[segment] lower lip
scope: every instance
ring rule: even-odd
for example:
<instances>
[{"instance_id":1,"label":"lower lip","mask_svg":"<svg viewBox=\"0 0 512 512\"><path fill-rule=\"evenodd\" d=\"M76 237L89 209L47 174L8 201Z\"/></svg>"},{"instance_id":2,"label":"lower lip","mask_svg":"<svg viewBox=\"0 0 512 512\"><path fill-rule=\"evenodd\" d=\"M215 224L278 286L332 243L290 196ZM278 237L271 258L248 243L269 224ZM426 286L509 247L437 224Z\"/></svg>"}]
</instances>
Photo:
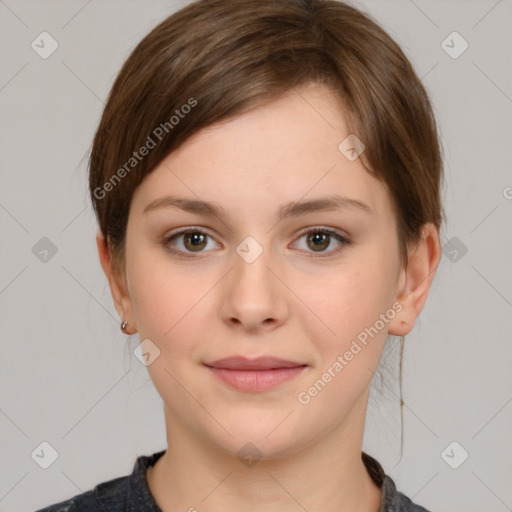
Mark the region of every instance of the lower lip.
<instances>
[{"instance_id":1,"label":"lower lip","mask_svg":"<svg viewBox=\"0 0 512 512\"><path fill-rule=\"evenodd\" d=\"M304 370L307 366L299 366L301 367L283 368L256 371L248 370L237 370L209 367L208 368L222 380L229 385L239 390L249 392L256 392L263 391L270 389L294 378Z\"/></svg>"}]
</instances>

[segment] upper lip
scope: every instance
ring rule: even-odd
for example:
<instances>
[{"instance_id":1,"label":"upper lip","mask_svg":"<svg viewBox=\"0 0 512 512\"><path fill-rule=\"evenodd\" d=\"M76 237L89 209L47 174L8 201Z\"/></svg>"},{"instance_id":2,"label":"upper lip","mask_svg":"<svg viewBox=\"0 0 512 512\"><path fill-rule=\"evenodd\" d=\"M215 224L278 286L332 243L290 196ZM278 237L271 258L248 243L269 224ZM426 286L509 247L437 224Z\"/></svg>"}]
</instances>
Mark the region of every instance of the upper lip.
<instances>
[{"instance_id":1,"label":"upper lip","mask_svg":"<svg viewBox=\"0 0 512 512\"><path fill-rule=\"evenodd\" d=\"M306 364L267 356L264 356L252 359L241 356L235 356L233 357L223 358L210 363L204 363L208 366L216 368L220 368L236 370L265 370L281 368L288 368L306 366Z\"/></svg>"}]
</instances>

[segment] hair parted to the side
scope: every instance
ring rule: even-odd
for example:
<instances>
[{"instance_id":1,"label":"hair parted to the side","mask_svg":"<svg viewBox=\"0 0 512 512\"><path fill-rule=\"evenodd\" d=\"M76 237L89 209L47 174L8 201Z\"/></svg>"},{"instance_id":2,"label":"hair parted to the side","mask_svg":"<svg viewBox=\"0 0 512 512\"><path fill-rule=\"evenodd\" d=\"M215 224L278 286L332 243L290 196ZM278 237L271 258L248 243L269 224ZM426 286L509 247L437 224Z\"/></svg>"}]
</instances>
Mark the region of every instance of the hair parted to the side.
<instances>
[{"instance_id":1,"label":"hair parted to the side","mask_svg":"<svg viewBox=\"0 0 512 512\"><path fill-rule=\"evenodd\" d=\"M89 191L101 231L111 247L115 269L123 271L125 236L132 195L143 179L172 151L198 130L266 104L282 94L313 81L326 84L334 91L347 126L366 146L360 157L368 172L388 188L396 218L402 264L407 265L407 249L420 239L423 225L430 221L440 230L444 217L440 187L443 175L441 151L435 119L428 95L406 56L390 36L368 15L344 2L333 0L259 0L198 0L171 15L152 30L134 49L122 67L111 90L93 143L89 161ZM150 143L148 137L156 144L134 163L133 152ZM177 122L168 122L174 116Z\"/></svg>"},{"instance_id":2,"label":"hair parted to the side","mask_svg":"<svg viewBox=\"0 0 512 512\"><path fill-rule=\"evenodd\" d=\"M365 143L365 150L359 157L368 172L383 183L389 192L397 224L398 242L402 265L407 266L408 251L421 238L423 225L431 222L440 231L445 219L441 196L443 173L441 147L434 115L427 92L400 47L370 16L342 1L327 0L197 0L170 16L153 29L134 49L122 67L111 90L98 128L95 135L89 160L89 191L101 231L110 246L115 271L125 272L125 235L132 197L139 184L171 152L200 129L265 105L285 93L312 82L326 84L334 92L349 133L354 134ZM400 341L400 390L401 424L403 428L402 370L403 336ZM133 154L143 147L142 156Z\"/></svg>"}]
</instances>

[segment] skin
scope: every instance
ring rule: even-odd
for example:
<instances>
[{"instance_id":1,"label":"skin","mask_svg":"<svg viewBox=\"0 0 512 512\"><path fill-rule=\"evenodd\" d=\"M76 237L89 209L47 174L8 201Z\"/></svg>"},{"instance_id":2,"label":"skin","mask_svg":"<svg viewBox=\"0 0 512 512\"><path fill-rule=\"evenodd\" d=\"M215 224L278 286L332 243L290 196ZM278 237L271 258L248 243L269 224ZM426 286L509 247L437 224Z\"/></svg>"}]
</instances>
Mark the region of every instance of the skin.
<instances>
[{"instance_id":1,"label":"skin","mask_svg":"<svg viewBox=\"0 0 512 512\"><path fill-rule=\"evenodd\" d=\"M381 357L387 335L402 336L410 332L425 303L441 254L438 231L427 223L421 241L410 251L407 270L401 267L395 218L387 188L365 171L360 158L350 162L337 148L348 134L336 99L327 87L312 83L254 111L199 131L157 166L133 194L127 229L125 269L116 273L102 233L97 236L98 252L120 317L128 321L127 333L150 339L162 352L146 369L164 402L168 450L147 473L149 488L162 510L287 511L307 510L379 512L381 493L362 464L361 449L371 379ZM307 364L306 370L292 380L262 393L247 393L230 388L202 364L233 355L270 355ZM403 307L306 406L297 400L298 393L308 389L350 346L352 341L398 301ZM372 208L372 215L356 209L312 212L277 222L278 207L287 202L320 198L336 192L364 202ZM143 213L148 203L169 194L219 203L226 211L226 217L211 217L170 207ZM209 236L194 244L183 235L167 245L190 256L182 259L166 250L163 240L172 230L199 225ZM314 242L304 229L314 227L337 230L352 242L343 246L333 237ZM250 235L264 251L250 264L235 249ZM236 454L249 441L257 447L262 457L250 468Z\"/></svg>"}]
</instances>

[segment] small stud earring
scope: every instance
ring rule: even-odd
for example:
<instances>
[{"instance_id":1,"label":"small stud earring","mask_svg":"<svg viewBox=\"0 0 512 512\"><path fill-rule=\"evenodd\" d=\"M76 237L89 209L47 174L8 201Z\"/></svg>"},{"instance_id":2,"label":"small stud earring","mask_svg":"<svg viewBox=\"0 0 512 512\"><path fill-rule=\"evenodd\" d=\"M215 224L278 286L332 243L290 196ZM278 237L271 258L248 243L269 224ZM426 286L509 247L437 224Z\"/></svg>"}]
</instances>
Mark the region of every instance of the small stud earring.
<instances>
[{"instance_id":1,"label":"small stud earring","mask_svg":"<svg viewBox=\"0 0 512 512\"><path fill-rule=\"evenodd\" d=\"M129 323L125 320L124 320L121 325L120 327L123 332L126 332L126 328L128 324Z\"/></svg>"}]
</instances>

